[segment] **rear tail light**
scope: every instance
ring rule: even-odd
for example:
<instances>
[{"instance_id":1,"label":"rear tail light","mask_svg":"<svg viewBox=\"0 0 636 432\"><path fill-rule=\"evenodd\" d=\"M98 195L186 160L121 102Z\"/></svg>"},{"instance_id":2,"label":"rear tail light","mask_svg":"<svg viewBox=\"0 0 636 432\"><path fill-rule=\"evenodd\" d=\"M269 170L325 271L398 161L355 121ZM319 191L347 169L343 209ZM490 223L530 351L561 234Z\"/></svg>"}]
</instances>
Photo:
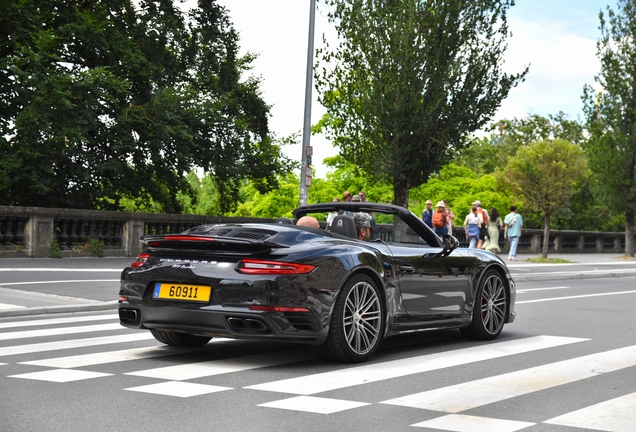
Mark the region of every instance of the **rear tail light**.
<instances>
[{"instance_id":1,"label":"rear tail light","mask_svg":"<svg viewBox=\"0 0 636 432\"><path fill-rule=\"evenodd\" d=\"M274 261L251 259L244 259L239 262L237 269L240 272L246 274L282 275L289 274L307 274L314 270L315 266L306 264L302 264Z\"/></svg>"},{"instance_id":2,"label":"rear tail light","mask_svg":"<svg viewBox=\"0 0 636 432\"><path fill-rule=\"evenodd\" d=\"M147 253L143 253L138 255L136 261L131 264L131 266L135 268L143 266L151 255Z\"/></svg>"},{"instance_id":3,"label":"rear tail light","mask_svg":"<svg viewBox=\"0 0 636 432\"><path fill-rule=\"evenodd\" d=\"M259 305L252 305L248 308L251 310L271 312L299 312L304 313L309 312L309 309L304 308L292 307L275 306Z\"/></svg>"}]
</instances>

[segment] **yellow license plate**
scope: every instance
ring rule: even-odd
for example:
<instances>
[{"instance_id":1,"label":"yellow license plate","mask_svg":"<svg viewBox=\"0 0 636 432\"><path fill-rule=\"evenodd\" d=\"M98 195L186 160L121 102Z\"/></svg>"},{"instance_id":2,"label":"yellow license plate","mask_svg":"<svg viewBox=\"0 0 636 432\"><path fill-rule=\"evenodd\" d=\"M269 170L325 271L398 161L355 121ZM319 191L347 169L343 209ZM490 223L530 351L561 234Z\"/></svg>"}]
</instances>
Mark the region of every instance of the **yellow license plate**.
<instances>
[{"instance_id":1,"label":"yellow license plate","mask_svg":"<svg viewBox=\"0 0 636 432\"><path fill-rule=\"evenodd\" d=\"M187 301L208 302L210 299L212 288L209 286L177 284L161 283L156 283L153 293L153 298L156 299L179 300Z\"/></svg>"}]
</instances>

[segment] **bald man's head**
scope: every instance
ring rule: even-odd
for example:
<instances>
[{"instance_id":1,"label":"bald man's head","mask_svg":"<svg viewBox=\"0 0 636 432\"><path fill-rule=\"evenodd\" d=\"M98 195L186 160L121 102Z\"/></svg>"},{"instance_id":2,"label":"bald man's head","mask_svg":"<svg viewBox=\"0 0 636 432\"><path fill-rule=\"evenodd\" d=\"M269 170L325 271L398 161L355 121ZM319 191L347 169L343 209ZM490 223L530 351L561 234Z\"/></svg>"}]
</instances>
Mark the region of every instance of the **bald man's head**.
<instances>
[{"instance_id":1,"label":"bald man's head","mask_svg":"<svg viewBox=\"0 0 636 432\"><path fill-rule=\"evenodd\" d=\"M318 222L316 218L309 216L303 216L297 221L296 225L299 226L305 226L313 228L320 228L319 222Z\"/></svg>"}]
</instances>

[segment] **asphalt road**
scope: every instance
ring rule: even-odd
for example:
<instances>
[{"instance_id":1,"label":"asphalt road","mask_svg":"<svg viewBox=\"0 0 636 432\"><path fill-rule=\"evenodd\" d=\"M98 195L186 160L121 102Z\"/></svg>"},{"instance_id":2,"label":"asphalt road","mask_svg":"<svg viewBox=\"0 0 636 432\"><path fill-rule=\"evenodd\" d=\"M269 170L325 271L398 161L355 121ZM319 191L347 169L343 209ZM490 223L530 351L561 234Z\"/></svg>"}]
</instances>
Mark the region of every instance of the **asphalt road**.
<instances>
[{"instance_id":1,"label":"asphalt road","mask_svg":"<svg viewBox=\"0 0 636 432\"><path fill-rule=\"evenodd\" d=\"M53 313L116 309L119 287L119 276L122 269L134 261L134 258L80 258L46 259L0 259L0 316L20 316ZM520 255L517 261L507 261L511 273L516 282L606 278L636 275L636 261L621 260L617 254L554 254L549 257L566 259L572 263L565 264L542 264L530 263L523 261L530 255Z\"/></svg>"},{"instance_id":2,"label":"asphalt road","mask_svg":"<svg viewBox=\"0 0 636 432\"><path fill-rule=\"evenodd\" d=\"M360 365L333 364L316 358L308 347L275 343L216 339L199 349L179 349L162 346L147 333L120 327L115 310L9 317L0 317L0 429L4 432L89 430L94 431L279 431L298 430L320 432L340 430L374 432L398 431L527 432L554 432L593 431L632 432L636 430L636 325L632 315L636 301L636 276L604 278L557 279L550 281L518 281L517 320L506 327L498 339L486 343L465 340L458 331L412 333L387 339L370 362ZM97 282L88 292L101 295Z\"/></svg>"}]
</instances>

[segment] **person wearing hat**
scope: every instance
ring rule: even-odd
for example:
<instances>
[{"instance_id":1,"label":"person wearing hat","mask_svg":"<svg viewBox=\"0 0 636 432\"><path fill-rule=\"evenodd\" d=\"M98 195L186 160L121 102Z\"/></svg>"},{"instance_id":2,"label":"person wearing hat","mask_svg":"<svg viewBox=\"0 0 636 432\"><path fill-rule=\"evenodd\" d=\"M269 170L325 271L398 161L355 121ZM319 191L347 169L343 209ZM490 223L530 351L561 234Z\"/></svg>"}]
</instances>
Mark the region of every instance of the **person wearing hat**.
<instances>
[{"instance_id":1,"label":"person wearing hat","mask_svg":"<svg viewBox=\"0 0 636 432\"><path fill-rule=\"evenodd\" d=\"M481 216L482 223L480 227L479 239L477 245L477 249L481 249L483 244L485 240L488 236L488 220L489 216L487 212L483 209L481 205L481 201L477 200L471 204L477 208L477 214Z\"/></svg>"},{"instance_id":2,"label":"person wearing hat","mask_svg":"<svg viewBox=\"0 0 636 432\"><path fill-rule=\"evenodd\" d=\"M432 221L433 229L436 234L441 237L448 234L448 212L445 204L443 201L439 201L436 206L436 208L432 216Z\"/></svg>"},{"instance_id":3,"label":"person wearing hat","mask_svg":"<svg viewBox=\"0 0 636 432\"><path fill-rule=\"evenodd\" d=\"M432 205L433 204L431 200L430 199L426 201L426 207L422 212L422 216L421 218L424 223L430 227L433 228L432 221L432 216L433 212Z\"/></svg>"},{"instance_id":4,"label":"person wearing hat","mask_svg":"<svg viewBox=\"0 0 636 432\"><path fill-rule=\"evenodd\" d=\"M343 193L343 202L348 202L352 201L353 195L350 191L349 192L348 190Z\"/></svg>"}]
</instances>

